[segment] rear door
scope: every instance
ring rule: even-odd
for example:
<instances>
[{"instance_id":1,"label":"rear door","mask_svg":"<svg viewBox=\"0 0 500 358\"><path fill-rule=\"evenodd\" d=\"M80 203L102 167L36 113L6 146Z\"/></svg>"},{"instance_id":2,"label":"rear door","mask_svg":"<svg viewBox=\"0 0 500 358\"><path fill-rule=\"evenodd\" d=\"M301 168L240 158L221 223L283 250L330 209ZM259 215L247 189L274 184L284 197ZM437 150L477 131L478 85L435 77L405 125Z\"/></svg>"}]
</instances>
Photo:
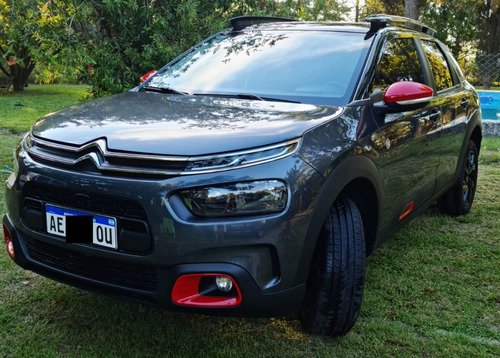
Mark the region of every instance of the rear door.
<instances>
[{"instance_id":1,"label":"rear door","mask_svg":"<svg viewBox=\"0 0 500 358\"><path fill-rule=\"evenodd\" d=\"M452 65L449 61L444 48L441 44L432 39L422 39L420 42L432 73L431 81L434 85L435 95L433 102L441 107L441 121L442 127L440 133L441 144L436 150L435 156L440 158L440 163L437 174L437 185L436 190L440 189L448 183L454 181L456 173L460 151L462 147L466 130L468 118L468 114L472 113L475 104L475 100L469 89L462 85L459 78L459 74L454 70Z\"/></svg>"}]
</instances>

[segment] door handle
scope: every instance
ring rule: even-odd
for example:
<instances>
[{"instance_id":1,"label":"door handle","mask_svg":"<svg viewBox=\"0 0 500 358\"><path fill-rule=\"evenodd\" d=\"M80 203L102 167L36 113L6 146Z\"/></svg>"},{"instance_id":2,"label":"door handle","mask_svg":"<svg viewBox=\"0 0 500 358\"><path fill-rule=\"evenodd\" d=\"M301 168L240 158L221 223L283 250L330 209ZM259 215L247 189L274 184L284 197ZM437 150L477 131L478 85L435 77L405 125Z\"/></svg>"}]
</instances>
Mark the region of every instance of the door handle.
<instances>
[{"instance_id":1,"label":"door handle","mask_svg":"<svg viewBox=\"0 0 500 358\"><path fill-rule=\"evenodd\" d=\"M466 109L469 103L469 101L465 98L463 98L460 104L463 109Z\"/></svg>"}]
</instances>

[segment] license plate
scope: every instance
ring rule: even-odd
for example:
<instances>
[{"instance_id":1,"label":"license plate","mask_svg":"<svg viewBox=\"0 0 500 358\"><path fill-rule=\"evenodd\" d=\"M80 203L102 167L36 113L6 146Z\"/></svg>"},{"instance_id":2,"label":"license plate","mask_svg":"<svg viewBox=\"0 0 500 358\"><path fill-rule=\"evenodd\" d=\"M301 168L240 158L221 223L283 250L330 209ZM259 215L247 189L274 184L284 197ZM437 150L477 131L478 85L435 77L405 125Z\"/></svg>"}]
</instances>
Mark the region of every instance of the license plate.
<instances>
[{"instance_id":1,"label":"license plate","mask_svg":"<svg viewBox=\"0 0 500 358\"><path fill-rule=\"evenodd\" d=\"M110 248L117 249L117 237L116 220L115 218L96 215L80 212L65 208L50 205L46 205L46 215L47 233L66 238L66 242L87 242ZM87 232L89 237L83 239L86 241L72 241L67 236L67 232L75 232L76 229L80 233ZM73 223L69 225L75 225L75 220L67 220L68 216L87 217L92 217L92 220L84 220L78 221L78 225L82 225L85 227L68 227L68 222Z\"/></svg>"}]
</instances>

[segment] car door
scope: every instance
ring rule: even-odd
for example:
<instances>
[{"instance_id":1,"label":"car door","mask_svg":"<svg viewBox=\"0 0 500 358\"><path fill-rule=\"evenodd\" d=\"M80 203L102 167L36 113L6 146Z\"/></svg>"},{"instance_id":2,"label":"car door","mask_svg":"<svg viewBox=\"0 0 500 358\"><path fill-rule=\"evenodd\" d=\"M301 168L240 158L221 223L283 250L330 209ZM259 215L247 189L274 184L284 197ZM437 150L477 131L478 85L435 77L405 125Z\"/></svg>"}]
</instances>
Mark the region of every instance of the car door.
<instances>
[{"instance_id":1,"label":"car door","mask_svg":"<svg viewBox=\"0 0 500 358\"><path fill-rule=\"evenodd\" d=\"M440 129L441 106L439 102L432 101L432 105L428 105L418 110L388 114L383 118L378 118L377 128L371 135L372 144L383 157L381 169L381 173L384 191L384 199L382 204L381 231L388 231L407 217L410 213L428 200L434 192L436 184L436 175L439 162L435 155L439 142L438 133ZM416 40L409 36L394 36L387 40L384 46L374 73L372 82L369 89L370 93L378 89L384 91L394 82L403 81L411 81L428 84L421 57L416 47Z\"/></svg>"},{"instance_id":2,"label":"car door","mask_svg":"<svg viewBox=\"0 0 500 358\"><path fill-rule=\"evenodd\" d=\"M468 117L471 113L475 104L475 100L470 91L470 89L462 85L456 72L451 65L446 55L443 47L436 41L432 39L422 39L420 43L425 54L431 70L436 93L433 102L439 104L442 114L441 118L442 126L440 133L440 138L441 144L437 149L436 156L440 157L440 164L437 173L437 185L436 190L440 189L449 182L454 180L460 152L462 147L467 125Z\"/></svg>"}]
</instances>

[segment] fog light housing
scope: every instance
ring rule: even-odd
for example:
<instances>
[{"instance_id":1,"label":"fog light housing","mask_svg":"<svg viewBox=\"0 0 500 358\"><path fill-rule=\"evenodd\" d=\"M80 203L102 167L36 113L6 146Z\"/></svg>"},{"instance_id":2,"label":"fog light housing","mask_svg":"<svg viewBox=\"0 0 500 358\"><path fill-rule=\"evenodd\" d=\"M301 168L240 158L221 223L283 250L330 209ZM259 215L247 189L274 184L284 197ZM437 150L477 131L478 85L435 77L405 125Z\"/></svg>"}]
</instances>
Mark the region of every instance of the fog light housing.
<instances>
[{"instance_id":1,"label":"fog light housing","mask_svg":"<svg viewBox=\"0 0 500 358\"><path fill-rule=\"evenodd\" d=\"M231 277L227 275L219 273L201 273L197 274L188 274L180 276L176 281L172 290L171 297L172 301L177 304L183 306L208 307L230 307L239 305L242 301L242 294L235 280Z\"/></svg>"},{"instance_id":2,"label":"fog light housing","mask_svg":"<svg viewBox=\"0 0 500 358\"><path fill-rule=\"evenodd\" d=\"M231 279L229 277L225 276L216 276L215 280L218 289L223 292L230 292L233 287L233 283Z\"/></svg>"},{"instance_id":3,"label":"fog light housing","mask_svg":"<svg viewBox=\"0 0 500 358\"><path fill-rule=\"evenodd\" d=\"M10 257L13 259L15 258L15 251L13 243L11 238L10 233L5 225L3 225L3 228L5 243L7 251Z\"/></svg>"}]
</instances>

